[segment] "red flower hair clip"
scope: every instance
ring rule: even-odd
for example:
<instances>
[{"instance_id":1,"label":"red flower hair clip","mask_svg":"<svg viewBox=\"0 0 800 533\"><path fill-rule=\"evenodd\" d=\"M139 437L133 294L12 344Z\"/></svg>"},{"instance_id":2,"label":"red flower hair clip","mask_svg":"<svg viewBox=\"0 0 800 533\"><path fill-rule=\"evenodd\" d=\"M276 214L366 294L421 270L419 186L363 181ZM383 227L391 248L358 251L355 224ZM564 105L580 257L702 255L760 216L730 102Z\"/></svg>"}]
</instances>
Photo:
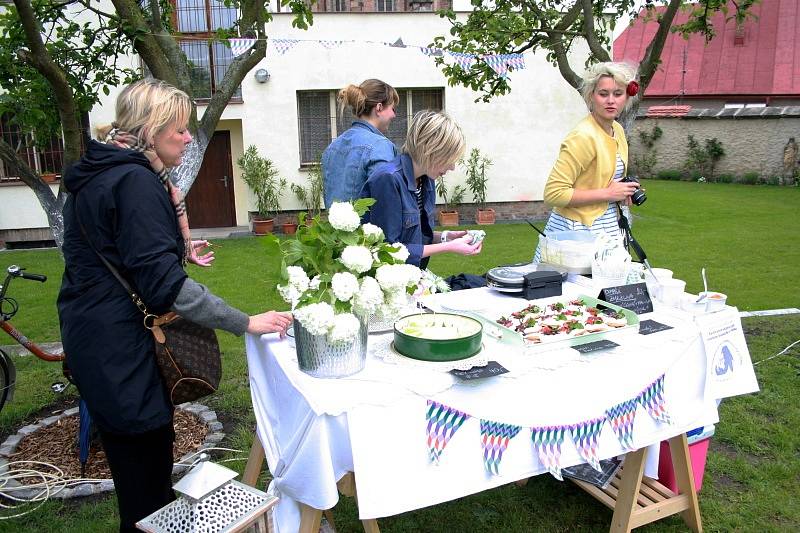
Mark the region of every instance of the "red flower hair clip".
<instances>
[{"instance_id":1,"label":"red flower hair clip","mask_svg":"<svg viewBox=\"0 0 800 533\"><path fill-rule=\"evenodd\" d=\"M627 86L626 91L627 95L630 97L636 96L638 94L639 90L639 86L638 82L634 81L630 81Z\"/></svg>"}]
</instances>

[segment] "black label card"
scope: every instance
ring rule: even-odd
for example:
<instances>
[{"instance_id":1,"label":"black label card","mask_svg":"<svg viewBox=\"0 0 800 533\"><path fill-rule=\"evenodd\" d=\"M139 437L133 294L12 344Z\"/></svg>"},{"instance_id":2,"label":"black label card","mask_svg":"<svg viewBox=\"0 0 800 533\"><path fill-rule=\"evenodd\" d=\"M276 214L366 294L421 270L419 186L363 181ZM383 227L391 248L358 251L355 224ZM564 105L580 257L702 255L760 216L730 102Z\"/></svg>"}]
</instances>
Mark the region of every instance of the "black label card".
<instances>
[{"instance_id":1,"label":"black label card","mask_svg":"<svg viewBox=\"0 0 800 533\"><path fill-rule=\"evenodd\" d=\"M495 361L490 361L484 366L476 366L466 370L453 369L449 372L458 378L467 381L500 375L510 372Z\"/></svg>"},{"instance_id":2,"label":"black label card","mask_svg":"<svg viewBox=\"0 0 800 533\"><path fill-rule=\"evenodd\" d=\"M650 319L640 322L639 329L639 334L647 335L661 331L672 329L672 326L660 323Z\"/></svg>"},{"instance_id":3,"label":"black label card","mask_svg":"<svg viewBox=\"0 0 800 533\"><path fill-rule=\"evenodd\" d=\"M628 309L638 314L648 313L653 311L653 305L647 287L645 283L634 284L603 288L598 297L599 299Z\"/></svg>"},{"instance_id":4,"label":"black label card","mask_svg":"<svg viewBox=\"0 0 800 533\"><path fill-rule=\"evenodd\" d=\"M601 340L595 341L579 345L572 346L572 348L583 354L601 350L610 349L619 346L618 344L612 341L605 339Z\"/></svg>"}]
</instances>

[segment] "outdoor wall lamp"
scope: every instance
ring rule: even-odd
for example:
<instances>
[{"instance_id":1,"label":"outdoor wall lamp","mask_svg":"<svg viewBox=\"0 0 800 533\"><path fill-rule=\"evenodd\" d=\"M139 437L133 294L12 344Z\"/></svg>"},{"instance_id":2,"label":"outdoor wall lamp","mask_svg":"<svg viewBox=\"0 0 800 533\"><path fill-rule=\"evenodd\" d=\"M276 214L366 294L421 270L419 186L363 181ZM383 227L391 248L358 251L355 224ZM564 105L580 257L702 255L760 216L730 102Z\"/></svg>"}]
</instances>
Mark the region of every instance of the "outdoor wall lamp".
<instances>
[{"instance_id":1,"label":"outdoor wall lamp","mask_svg":"<svg viewBox=\"0 0 800 533\"><path fill-rule=\"evenodd\" d=\"M270 77L270 74L267 69L261 68L257 70L256 71L254 75L254 76L257 82L262 83L264 83L268 81Z\"/></svg>"}]
</instances>

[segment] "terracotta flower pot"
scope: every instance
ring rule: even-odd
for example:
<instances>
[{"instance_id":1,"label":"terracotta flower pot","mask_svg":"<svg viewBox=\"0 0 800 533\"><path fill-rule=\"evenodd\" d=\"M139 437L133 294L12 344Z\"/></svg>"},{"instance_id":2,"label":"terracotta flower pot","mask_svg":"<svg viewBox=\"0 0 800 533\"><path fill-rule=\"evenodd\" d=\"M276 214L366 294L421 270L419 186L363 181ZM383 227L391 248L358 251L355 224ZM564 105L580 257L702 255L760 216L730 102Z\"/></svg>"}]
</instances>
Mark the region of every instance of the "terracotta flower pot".
<instances>
[{"instance_id":1,"label":"terracotta flower pot","mask_svg":"<svg viewBox=\"0 0 800 533\"><path fill-rule=\"evenodd\" d=\"M448 211L440 210L438 215L439 221L439 226L457 226L459 223L459 213L456 211Z\"/></svg>"},{"instance_id":2,"label":"terracotta flower pot","mask_svg":"<svg viewBox=\"0 0 800 533\"><path fill-rule=\"evenodd\" d=\"M252 222L253 228L253 233L256 235L265 235L269 234L273 232L274 224L274 219L253 218Z\"/></svg>"},{"instance_id":3,"label":"terracotta flower pot","mask_svg":"<svg viewBox=\"0 0 800 533\"><path fill-rule=\"evenodd\" d=\"M491 208L486 208L484 209L477 209L476 214L476 222L481 225L494 224L495 222L495 210Z\"/></svg>"},{"instance_id":4,"label":"terracotta flower pot","mask_svg":"<svg viewBox=\"0 0 800 533\"><path fill-rule=\"evenodd\" d=\"M46 183L53 183L57 181L57 173L48 172L46 173L42 173L41 176L42 180Z\"/></svg>"},{"instance_id":5,"label":"terracotta flower pot","mask_svg":"<svg viewBox=\"0 0 800 533\"><path fill-rule=\"evenodd\" d=\"M289 222L282 224L282 230L284 234L288 235L292 235L296 233L298 226L299 225L295 222Z\"/></svg>"}]
</instances>

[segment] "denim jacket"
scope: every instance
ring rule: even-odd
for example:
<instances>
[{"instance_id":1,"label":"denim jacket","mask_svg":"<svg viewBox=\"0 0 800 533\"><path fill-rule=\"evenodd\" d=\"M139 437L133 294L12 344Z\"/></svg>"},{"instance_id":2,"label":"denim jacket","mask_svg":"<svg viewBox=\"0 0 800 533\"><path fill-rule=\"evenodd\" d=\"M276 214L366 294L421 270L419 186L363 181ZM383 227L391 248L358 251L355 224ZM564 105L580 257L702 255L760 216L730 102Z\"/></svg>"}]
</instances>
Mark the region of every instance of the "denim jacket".
<instances>
[{"instance_id":1,"label":"denim jacket","mask_svg":"<svg viewBox=\"0 0 800 533\"><path fill-rule=\"evenodd\" d=\"M369 222L378 226L384 231L386 241L390 243L399 242L406 246L410 254L406 262L423 268L427 266L428 258L422 258L423 246L432 242L435 210L435 181L426 176L422 176L423 190L423 204L424 216L421 215L416 196L416 184L411 157L407 154L402 154L391 161L378 164L370 175L361 192L361 197L370 197L376 200L364 217L364 222Z\"/></svg>"},{"instance_id":2,"label":"denim jacket","mask_svg":"<svg viewBox=\"0 0 800 533\"><path fill-rule=\"evenodd\" d=\"M365 181L377 163L394 159L399 154L394 143L382 134L377 128L365 121L355 120L351 127L335 139L324 151L322 159L324 186L324 202L327 209L335 200L346 201L358 198Z\"/></svg>"}]
</instances>

